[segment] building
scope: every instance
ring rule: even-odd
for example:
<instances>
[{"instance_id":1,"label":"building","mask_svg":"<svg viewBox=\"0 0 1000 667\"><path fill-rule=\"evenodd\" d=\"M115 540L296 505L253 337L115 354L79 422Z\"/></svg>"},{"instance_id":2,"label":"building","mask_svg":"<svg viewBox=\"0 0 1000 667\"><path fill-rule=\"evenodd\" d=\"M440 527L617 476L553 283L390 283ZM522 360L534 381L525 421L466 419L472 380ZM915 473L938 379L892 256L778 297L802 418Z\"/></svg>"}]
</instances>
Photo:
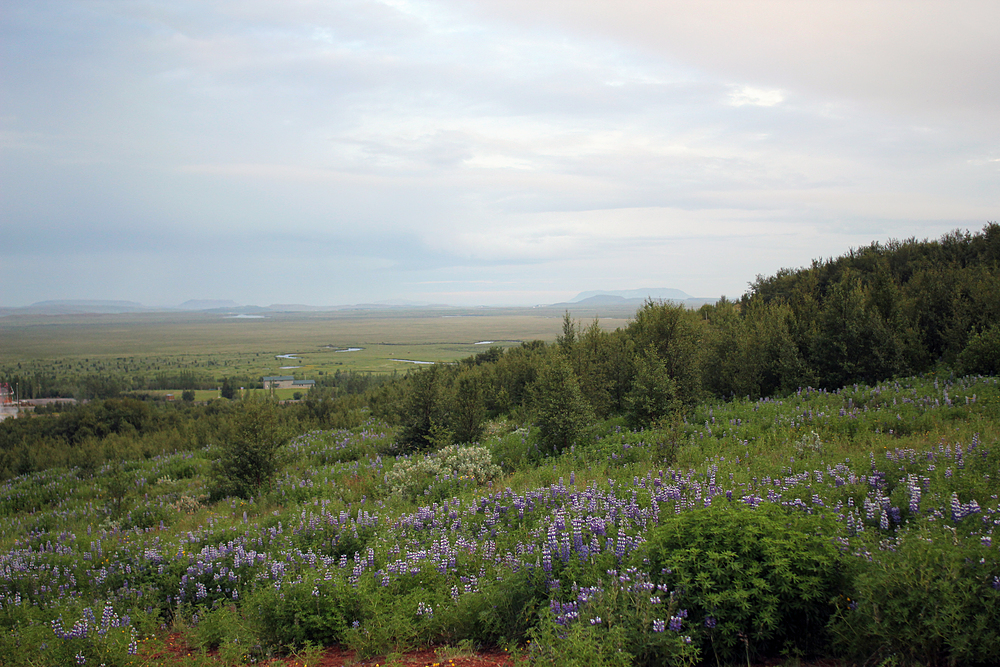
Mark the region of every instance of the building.
<instances>
[{"instance_id":1,"label":"building","mask_svg":"<svg viewBox=\"0 0 1000 667\"><path fill-rule=\"evenodd\" d=\"M287 388L307 390L312 388L315 384L315 380L295 380L293 376L263 376L262 381L264 390L275 389L283 389Z\"/></svg>"}]
</instances>

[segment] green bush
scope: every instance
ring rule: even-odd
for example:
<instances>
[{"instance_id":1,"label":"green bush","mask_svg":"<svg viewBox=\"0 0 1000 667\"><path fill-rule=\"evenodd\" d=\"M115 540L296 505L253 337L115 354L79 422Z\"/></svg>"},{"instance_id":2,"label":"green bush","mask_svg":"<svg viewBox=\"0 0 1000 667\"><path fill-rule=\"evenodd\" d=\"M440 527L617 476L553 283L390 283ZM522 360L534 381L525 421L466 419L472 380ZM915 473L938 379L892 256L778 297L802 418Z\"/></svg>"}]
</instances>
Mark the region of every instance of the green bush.
<instances>
[{"instance_id":1,"label":"green bush","mask_svg":"<svg viewBox=\"0 0 1000 667\"><path fill-rule=\"evenodd\" d=\"M269 486L280 468L282 450L289 439L289 432L281 422L277 404L266 400L248 399L240 402L232 418L231 429L221 444L220 455L212 469L213 485L213 497L237 496L245 498L258 493L261 489Z\"/></svg>"},{"instance_id":2,"label":"green bush","mask_svg":"<svg viewBox=\"0 0 1000 667\"><path fill-rule=\"evenodd\" d=\"M437 484L452 481L468 480L471 484L483 484L500 476L501 468L493 463L490 449L483 447L464 447L450 446L426 456L407 459L398 459L391 470L386 475L386 482L394 494L401 494L412 497Z\"/></svg>"},{"instance_id":3,"label":"green bush","mask_svg":"<svg viewBox=\"0 0 1000 667\"><path fill-rule=\"evenodd\" d=\"M255 633L265 646L302 647L311 642L326 646L343 642L350 623L360 617L358 590L352 587L336 586L334 582L321 580L311 577L278 591L273 586L261 586L254 590L246 597L243 606L251 617Z\"/></svg>"},{"instance_id":4,"label":"green bush","mask_svg":"<svg viewBox=\"0 0 1000 667\"><path fill-rule=\"evenodd\" d=\"M988 547L976 537L961 539L945 525L935 529L914 530L901 535L898 540L873 547L872 553L864 553L857 564L852 590L838 600L837 611L830 625L835 645L844 656L863 664L930 665L1000 665L1000 570L995 547Z\"/></svg>"},{"instance_id":5,"label":"green bush","mask_svg":"<svg viewBox=\"0 0 1000 667\"><path fill-rule=\"evenodd\" d=\"M690 637L688 615L678 596L652 583L648 575L635 567L622 570L612 569L605 571L610 578L600 580L596 586L580 588L574 584L566 601L553 600L547 610L540 612L540 623L531 631L532 640L530 655L534 662L570 667L578 665L605 667L636 665L650 667L663 665L694 664L698 659L700 651Z\"/></svg>"},{"instance_id":6,"label":"green bush","mask_svg":"<svg viewBox=\"0 0 1000 667\"><path fill-rule=\"evenodd\" d=\"M958 357L958 369L965 374L974 374L995 375L1000 374L1000 325L994 325L982 331L971 335L967 344Z\"/></svg>"},{"instance_id":7,"label":"green bush","mask_svg":"<svg viewBox=\"0 0 1000 667\"><path fill-rule=\"evenodd\" d=\"M832 601L843 587L839 553L831 536L838 534L834 523L809 515L787 512L779 507L763 505L758 508L722 502L707 508L682 513L649 533L648 551L653 581L681 593L692 624L687 631L704 653L728 661L756 659L784 653L806 654L820 649L826 642L826 626L834 609Z\"/></svg>"}]
</instances>

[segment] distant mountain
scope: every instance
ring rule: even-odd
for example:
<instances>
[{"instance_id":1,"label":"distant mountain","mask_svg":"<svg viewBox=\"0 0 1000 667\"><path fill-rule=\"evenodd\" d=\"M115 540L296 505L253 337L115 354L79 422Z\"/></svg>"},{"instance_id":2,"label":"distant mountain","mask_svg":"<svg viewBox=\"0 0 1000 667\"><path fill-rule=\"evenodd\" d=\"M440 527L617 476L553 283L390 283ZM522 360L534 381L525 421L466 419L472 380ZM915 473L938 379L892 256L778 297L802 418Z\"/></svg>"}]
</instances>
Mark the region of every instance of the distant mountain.
<instances>
[{"instance_id":1,"label":"distant mountain","mask_svg":"<svg viewBox=\"0 0 1000 667\"><path fill-rule=\"evenodd\" d=\"M230 300L203 300L189 300L179 305L176 309L183 310L191 310L196 311L205 310L224 309L228 308L230 309L240 307L237 302Z\"/></svg>"},{"instance_id":2,"label":"distant mountain","mask_svg":"<svg viewBox=\"0 0 1000 667\"><path fill-rule=\"evenodd\" d=\"M333 310L333 307L314 306L302 304L272 304L266 307L267 310L277 312L307 312L326 311Z\"/></svg>"},{"instance_id":3,"label":"distant mountain","mask_svg":"<svg viewBox=\"0 0 1000 667\"><path fill-rule=\"evenodd\" d=\"M668 300L683 301L694 297L678 289L666 288L642 288L638 289L613 291L590 291L582 292L568 302L577 303L597 297L618 297L624 300L632 300L636 299L643 300L650 298L656 300Z\"/></svg>"},{"instance_id":4,"label":"distant mountain","mask_svg":"<svg viewBox=\"0 0 1000 667\"><path fill-rule=\"evenodd\" d=\"M698 308L705 304L714 304L719 299L692 297L679 289L663 288L643 288L641 289L614 291L594 291L582 292L568 302L550 304L546 307L567 308L610 308L623 307L639 309L647 300L662 301L670 301L694 309Z\"/></svg>"}]
</instances>

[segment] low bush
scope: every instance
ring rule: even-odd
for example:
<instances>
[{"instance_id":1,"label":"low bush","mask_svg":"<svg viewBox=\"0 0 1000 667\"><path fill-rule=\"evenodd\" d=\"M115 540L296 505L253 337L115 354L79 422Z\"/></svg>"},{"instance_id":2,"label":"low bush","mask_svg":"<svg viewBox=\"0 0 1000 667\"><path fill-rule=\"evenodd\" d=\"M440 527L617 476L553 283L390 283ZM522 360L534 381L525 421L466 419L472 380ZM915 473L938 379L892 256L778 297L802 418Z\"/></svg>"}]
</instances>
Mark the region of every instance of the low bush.
<instances>
[{"instance_id":1,"label":"low bush","mask_svg":"<svg viewBox=\"0 0 1000 667\"><path fill-rule=\"evenodd\" d=\"M947 526L909 530L898 537L872 546L872 551L859 553L851 590L838 599L837 610L831 624L834 644L844 656L861 664L926 665L1000 665L1000 567L995 546L989 546L990 539L962 538Z\"/></svg>"},{"instance_id":2,"label":"low bush","mask_svg":"<svg viewBox=\"0 0 1000 667\"><path fill-rule=\"evenodd\" d=\"M467 480L475 484L482 484L497 478L501 473L500 467L493 463L490 450L484 447L465 447L449 446L435 453L422 457L398 459L393 467L386 475L386 482L394 493L411 497L415 497L436 484L463 480Z\"/></svg>"},{"instance_id":3,"label":"low bush","mask_svg":"<svg viewBox=\"0 0 1000 667\"><path fill-rule=\"evenodd\" d=\"M704 653L726 661L751 660L780 653L809 654L825 646L826 626L833 612L832 599L843 590L844 581L839 552L832 538L838 532L834 522L772 506L753 508L742 503L717 502L713 506L680 514L649 533L648 551L653 581L682 595L691 625L688 632Z\"/></svg>"},{"instance_id":4,"label":"low bush","mask_svg":"<svg viewBox=\"0 0 1000 667\"><path fill-rule=\"evenodd\" d=\"M677 594L653 583L647 574L636 568L628 568L622 571L611 569L607 571L608 578L591 587L572 586L568 601L553 599L548 608L540 613L540 621L532 631L529 655L535 663L570 667L581 665L596 667L632 666L691 665L699 659L699 650L688 633L687 609L683 609Z\"/></svg>"}]
</instances>

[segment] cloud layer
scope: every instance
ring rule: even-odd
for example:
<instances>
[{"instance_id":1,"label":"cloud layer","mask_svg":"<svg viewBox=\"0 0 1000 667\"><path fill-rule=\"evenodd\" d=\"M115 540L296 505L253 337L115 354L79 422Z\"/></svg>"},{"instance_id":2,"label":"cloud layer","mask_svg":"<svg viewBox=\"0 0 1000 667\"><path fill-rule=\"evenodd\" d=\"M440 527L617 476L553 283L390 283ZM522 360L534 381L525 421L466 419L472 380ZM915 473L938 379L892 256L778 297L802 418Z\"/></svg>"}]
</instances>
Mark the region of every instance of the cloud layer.
<instances>
[{"instance_id":1,"label":"cloud layer","mask_svg":"<svg viewBox=\"0 0 1000 667\"><path fill-rule=\"evenodd\" d=\"M658 285L705 296L738 296L755 276L890 237L935 236L957 227L975 230L1000 216L1000 7L994 3L700 0L696 2L563 0L315 1L75 2L3 3L0 82L0 262L5 276L0 305L21 305L48 298L116 298L171 305L190 298L226 298L248 303L297 302L332 304L396 298L460 304L535 303L562 300L580 291Z\"/></svg>"}]
</instances>

